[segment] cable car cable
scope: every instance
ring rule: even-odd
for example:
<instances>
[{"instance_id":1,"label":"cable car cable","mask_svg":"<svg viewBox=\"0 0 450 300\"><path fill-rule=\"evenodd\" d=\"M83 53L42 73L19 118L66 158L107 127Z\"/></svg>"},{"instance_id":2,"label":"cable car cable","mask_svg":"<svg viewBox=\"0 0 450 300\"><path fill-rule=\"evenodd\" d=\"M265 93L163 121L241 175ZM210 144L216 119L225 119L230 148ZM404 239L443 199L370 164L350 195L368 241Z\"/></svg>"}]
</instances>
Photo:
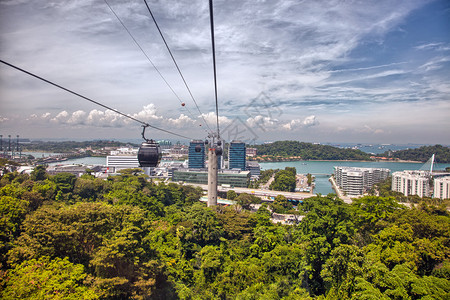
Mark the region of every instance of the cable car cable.
<instances>
[{"instance_id":1,"label":"cable car cable","mask_svg":"<svg viewBox=\"0 0 450 300\"><path fill-rule=\"evenodd\" d=\"M175 65L187 89L191 97L195 104L198 111L204 122L210 131L212 131L205 119L201 111L200 110L198 105L187 83L176 61L160 28L146 0L144 0L144 1L149 12L163 41Z\"/></svg>"},{"instance_id":2,"label":"cable car cable","mask_svg":"<svg viewBox=\"0 0 450 300\"><path fill-rule=\"evenodd\" d=\"M219 119L218 106L218 102L217 81L216 68L215 47L214 27L213 10L213 4L212 0L209 0L210 20L211 34L212 48L213 64L214 76L215 96L216 116L217 128L217 132L218 138L220 138Z\"/></svg>"},{"instance_id":3,"label":"cable car cable","mask_svg":"<svg viewBox=\"0 0 450 300\"><path fill-rule=\"evenodd\" d=\"M114 15L131 38L153 67L166 84L184 108L185 108L195 122L196 119L192 112L190 111L188 107L185 106L183 102L175 91L162 74L156 66L143 49L139 43L134 37L132 34L117 14L111 6L107 1L108 0L104 0L104 1L110 10Z\"/></svg>"},{"instance_id":4,"label":"cable car cable","mask_svg":"<svg viewBox=\"0 0 450 300\"><path fill-rule=\"evenodd\" d=\"M62 86L28 71L2 60L0 62L13 68L29 75L47 83L86 100L107 109L132 120L137 122L143 125L169 134L188 139L193 139L180 134L179 134L149 124L117 110L109 107L108 106L82 95Z\"/></svg>"}]
</instances>

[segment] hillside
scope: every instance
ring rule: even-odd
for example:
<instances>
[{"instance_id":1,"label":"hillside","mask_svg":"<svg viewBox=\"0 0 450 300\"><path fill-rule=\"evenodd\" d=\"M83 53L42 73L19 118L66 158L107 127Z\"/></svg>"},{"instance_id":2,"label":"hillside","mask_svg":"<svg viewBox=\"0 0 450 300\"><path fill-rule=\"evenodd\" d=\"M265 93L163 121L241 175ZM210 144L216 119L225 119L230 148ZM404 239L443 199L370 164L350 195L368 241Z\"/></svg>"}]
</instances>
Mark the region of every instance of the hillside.
<instances>
[{"instance_id":1,"label":"hillside","mask_svg":"<svg viewBox=\"0 0 450 300\"><path fill-rule=\"evenodd\" d=\"M413 149L402 150L391 152L387 151L379 156L392 157L397 158L402 160L406 160L426 162L435 153L435 162L440 163L450 163L450 148L445 146L439 145L432 146L423 146L419 148Z\"/></svg>"},{"instance_id":2,"label":"hillside","mask_svg":"<svg viewBox=\"0 0 450 300\"><path fill-rule=\"evenodd\" d=\"M122 170L122 174L103 180L86 174L79 178L67 172L52 176L41 165L30 174L7 173L0 177L0 299L331 299L448 299L450 260L449 235L450 217L444 205L435 206L430 198L413 208L398 205L394 197L366 196L348 205L333 195L312 197L304 200L295 213L304 217L295 225L274 224L270 220L272 213L264 203L257 212L251 213L246 204L253 201L252 195L241 194L236 199L241 205L209 208L199 201L202 189L171 183L167 184L149 180L136 169ZM293 204L278 196L271 206L274 211L291 209Z\"/></svg>"},{"instance_id":3,"label":"hillside","mask_svg":"<svg viewBox=\"0 0 450 300\"><path fill-rule=\"evenodd\" d=\"M360 150L348 149L344 149L326 145L320 145L309 143L294 141L279 141L268 144L256 145L258 156L259 157L266 155L276 157L296 157L300 156L302 160L370 160L370 155Z\"/></svg>"}]
</instances>

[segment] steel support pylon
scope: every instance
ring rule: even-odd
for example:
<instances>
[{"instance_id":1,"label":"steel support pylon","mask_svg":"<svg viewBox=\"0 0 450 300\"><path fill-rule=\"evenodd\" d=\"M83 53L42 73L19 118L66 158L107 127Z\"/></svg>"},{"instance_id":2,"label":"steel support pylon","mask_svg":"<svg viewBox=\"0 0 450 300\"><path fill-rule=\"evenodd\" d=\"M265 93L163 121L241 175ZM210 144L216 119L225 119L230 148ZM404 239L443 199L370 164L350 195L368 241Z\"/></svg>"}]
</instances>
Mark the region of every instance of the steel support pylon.
<instances>
[{"instance_id":1,"label":"steel support pylon","mask_svg":"<svg viewBox=\"0 0 450 300\"><path fill-rule=\"evenodd\" d=\"M209 207L218 205L217 204L217 187L218 169L217 160L216 149L214 148L209 148L208 153L208 199L207 206Z\"/></svg>"}]
</instances>

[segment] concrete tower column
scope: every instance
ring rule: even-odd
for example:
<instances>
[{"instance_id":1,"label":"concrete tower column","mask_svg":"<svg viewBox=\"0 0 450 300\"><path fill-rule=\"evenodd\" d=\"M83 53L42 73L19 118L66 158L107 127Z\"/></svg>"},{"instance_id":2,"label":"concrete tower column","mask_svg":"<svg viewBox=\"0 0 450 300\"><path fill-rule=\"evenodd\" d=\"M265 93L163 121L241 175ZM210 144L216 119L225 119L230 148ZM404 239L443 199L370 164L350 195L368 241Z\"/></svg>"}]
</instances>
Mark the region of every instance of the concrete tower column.
<instances>
[{"instance_id":1,"label":"concrete tower column","mask_svg":"<svg viewBox=\"0 0 450 300\"><path fill-rule=\"evenodd\" d=\"M209 148L208 153L208 199L207 206L209 207L218 205L217 204L217 184L218 172L217 157L216 152L214 148Z\"/></svg>"}]
</instances>

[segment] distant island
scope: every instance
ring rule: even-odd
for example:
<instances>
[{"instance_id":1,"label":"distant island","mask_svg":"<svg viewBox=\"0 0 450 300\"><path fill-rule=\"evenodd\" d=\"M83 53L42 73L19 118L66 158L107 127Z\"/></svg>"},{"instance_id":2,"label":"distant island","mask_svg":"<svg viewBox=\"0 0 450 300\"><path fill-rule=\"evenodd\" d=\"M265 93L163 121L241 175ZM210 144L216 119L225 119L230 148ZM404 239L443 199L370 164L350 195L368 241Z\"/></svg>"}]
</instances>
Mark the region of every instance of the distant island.
<instances>
[{"instance_id":1,"label":"distant island","mask_svg":"<svg viewBox=\"0 0 450 300\"><path fill-rule=\"evenodd\" d=\"M299 160L361 160L365 161L372 160L371 155L360 150L339 148L328 145L324 145L293 141L277 141L272 143L252 146L257 149L257 155L253 159L260 161L276 161Z\"/></svg>"},{"instance_id":2,"label":"distant island","mask_svg":"<svg viewBox=\"0 0 450 300\"><path fill-rule=\"evenodd\" d=\"M74 141L64 141L60 142L50 141L33 141L30 143L25 144L21 144L23 151L39 152L43 152L66 153L76 151L80 149L84 149L89 148L92 150L98 150L106 147L124 147L130 145L135 147L139 145L129 143L125 143L116 141L106 140L95 140L91 141L84 141L80 142Z\"/></svg>"},{"instance_id":3,"label":"distant island","mask_svg":"<svg viewBox=\"0 0 450 300\"><path fill-rule=\"evenodd\" d=\"M430 159L430 158L435 153L435 162L440 163L450 163L450 148L445 146L439 145L432 146L423 146L419 148L394 151L387 151L379 155L381 156L395 158L401 160L405 160L425 162Z\"/></svg>"}]
</instances>

